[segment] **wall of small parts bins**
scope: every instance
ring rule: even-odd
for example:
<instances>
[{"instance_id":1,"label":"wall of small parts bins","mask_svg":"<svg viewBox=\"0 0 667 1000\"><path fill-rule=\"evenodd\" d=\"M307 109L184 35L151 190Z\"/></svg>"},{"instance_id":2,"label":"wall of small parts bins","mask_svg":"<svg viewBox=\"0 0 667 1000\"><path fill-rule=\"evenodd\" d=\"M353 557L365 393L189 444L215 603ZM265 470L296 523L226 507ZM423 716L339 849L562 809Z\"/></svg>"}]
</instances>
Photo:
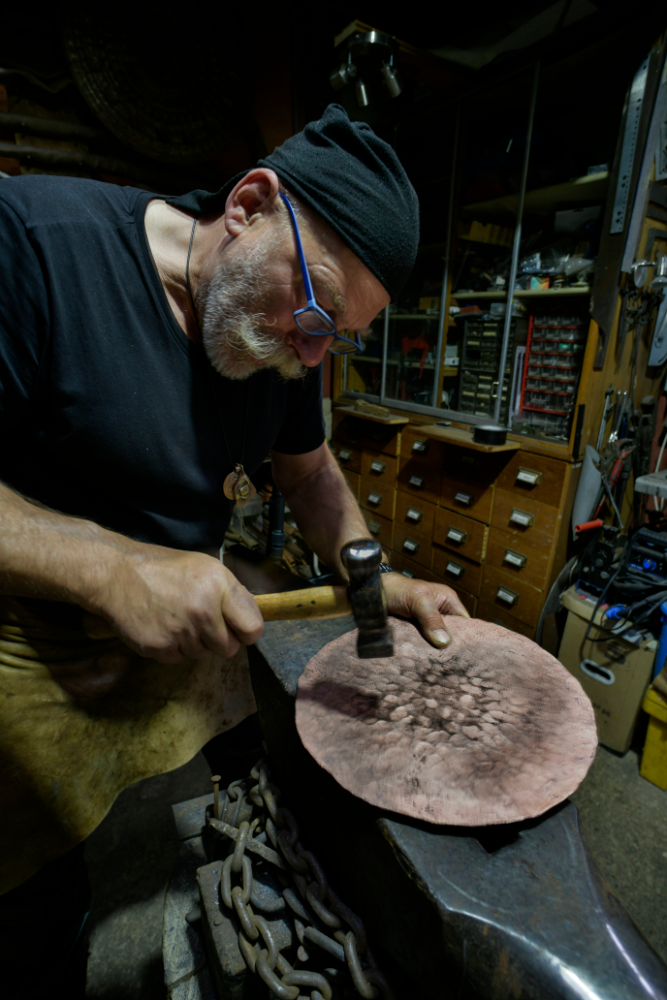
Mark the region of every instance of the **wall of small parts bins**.
<instances>
[{"instance_id":1,"label":"wall of small parts bins","mask_svg":"<svg viewBox=\"0 0 667 1000\"><path fill-rule=\"evenodd\" d=\"M393 567L405 575L452 585L472 616L492 621L533 638L543 603L551 583L564 564L568 525L562 515L569 509L576 481L571 462L522 450L489 453L425 437L417 425L389 425L335 410L331 447L362 510L370 530L388 552Z\"/></svg>"},{"instance_id":2,"label":"wall of small parts bins","mask_svg":"<svg viewBox=\"0 0 667 1000\"><path fill-rule=\"evenodd\" d=\"M504 328L504 319L485 314L465 317L460 352L460 379L459 400L457 408L460 412L492 417L498 389L499 365ZM508 397L512 384L512 365L517 337L517 326L524 326L524 339L526 322L513 319L511 325L501 403L500 422L506 426L508 415Z\"/></svg>"},{"instance_id":3,"label":"wall of small parts bins","mask_svg":"<svg viewBox=\"0 0 667 1000\"><path fill-rule=\"evenodd\" d=\"M552 437L568 436L575 403L590 318L582 314L537 314L530 316L526 349L527 363L524 368L521 397L521 408L523 412L523 422L514 423L514 428L528 432L540 431Z\"/></svg>"}]
</instances>

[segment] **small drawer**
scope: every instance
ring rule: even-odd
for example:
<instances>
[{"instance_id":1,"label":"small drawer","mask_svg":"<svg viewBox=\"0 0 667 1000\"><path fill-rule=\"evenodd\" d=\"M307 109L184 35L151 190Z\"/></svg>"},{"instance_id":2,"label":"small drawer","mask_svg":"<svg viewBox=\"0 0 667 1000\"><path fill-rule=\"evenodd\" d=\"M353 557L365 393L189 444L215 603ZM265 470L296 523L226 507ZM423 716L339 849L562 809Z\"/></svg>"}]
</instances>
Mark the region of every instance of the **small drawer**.
<instances>
[{"instance_id":1,"label":"small drawer","mask_svg":"<svg viewBox=\"0 0 667 1000\"><path fill-rule=\"evenodd\" d=\"M431 535L420 532L402 525L395 525L393 549L425 568L430 569L432 557L432 548Z\"/></svg>"},{"instance_id":2,"label":"small drawer","mask_svg":"<svg viewBox=\"0 0 667 1000\"><path fill-rule=\"evenodd\" d=\"M401 490L437 505L440 488L441 472L440 467L433 467L420 460L402 457L399 461L399 470L397 484Z\"/></svg>"},{"instance_id":3,"label":"small drawer","mask_svg":"<svg viewBox=\"0 0 667 1000\"><path fill-rule=\"evenodd\" d=\"M454 479L474 480L481 483L490 483L497 479L513 456L513 452L504 452L488 453L453 445L447 445L444 450L443 461L443 467Z\"/></svg>"},{"instance_id":4,"label":"small drawer","mask_svg":"<svg viewBox=\"0 0 667 1000\"><path fill-rule=\"evenodd\" d=\"M399 455L400 425L388 425L375 422L333 409L333 440L336 445L340 443L347 444L359 449L367 448L394 456Z\"/></svg>"},{"instance_id":5,"label":"small drawer","mask_svg":"<svg viewBox=\"0 0 667 1000\"><path fill-rule=\"evenodd\" d=\"M476 612L478 602L476 597L457 587L452 585L447 581L448 585L450 585L467 611L471 618L477 617Z\"/></svg>"},{"instance_id":6,"label":"small drawer","mask_svg":"<svg viewBox=\"0 0 667 1000\"><path fill-rule=\"evenodd\" d=\"M417 426L407 426L402 432L401 436L400 457L404 459L413 459L422 461L434 468L442 468L442 463L445 445L441 442L426 438Z\"/></svg>"},{"instance_id":7,"label":"small drawer","mask_svg":"<svg viewBox=\"0 0 667 1000\"><path fill-rule=\"evenodd\" d=\"M477 617L482 620L491 622L516 632L529 638L534 640L535 632L535 628L527 625L510 614L491 603L485 601L479 600L477 606Z\"/></svg>"},{"instance_id":8,"label":"small drawer","mask_svg":"<svg viewBox=\"0 0 667 1000\"><path fill-rule=\"evenodd\" d=\"M507 613L532 628L536 626L543 601L546 596L542 591L523 581L505 571L486 565L484 569L481 591L481 598L484 603Z\"/></svg>"},{"instance_id":9,"label":"small drawer","mask_svg":"<svg viewBox=\"0 0 667 1000\"><path fill-rule=\"evenodd\" d=\"M518 451L512 458L498 478L497 483L498 487L553 506L559 506L567 463L554 459Z\"/></svg>"},{"instance_id":10,"label":"small drawer","mask_svg":"<svg viewBox=\"0 0 667 1000\"><path fill-rule=\"evenodd\" d=\"M390 553L390 563L393 569L409 578L425 580L431 582L438 582L434 574L413 560L398 551L395 550Z\"/></svg>"},{"instance_id":11,"label":"small drawer","mask_svg":"<svg viewBox=\"0 0 667 1000\"><path fill-rule=\"evenodd\" d=\"M360 476L359 501L361 507L380 514L393 521L396 491L393 484L384 483L368 477Z\"/></svg>"},{"instance_id":12,"label":"small drawer","mask_svg":"<svg viewBox=\"0 0 667 1000\"><path fill-rule=\"evenodd\" d=\"M361 473L362 454L361 450L340 442L332 442L331 447L332 452L337 460L340 467L346 470L357 473Z\"/></svg>"},{"instance_id":13,"label":"small drawer","mask_svg":"<svg viewBox=\"0 0 667 1000\"><path fill-rule=\"evenodd\" d=\"M384 549L391 549L393 541L393 532L394 522L386 517L369 510L363 509L362 512L367 524L369 531L374 538L379 541Z\"/></svg>"},{"instance_id":14,"label":"small drawer","mask_svg":"<svg viewBox=\"0 0 667 1000\"><path fill-rule=\"evenodd\" d=\"M482 566L460 555L434 545L432 567L434 573L448 584L456 588L462 587L472 595L479 594L482 576Z\"/></svg>"},{"instance_id":15,"label":"small drawer","mask_svg":"<svg viewBox=\"0 0 667 1000\"><path fill-rule=\"evenodd\" d=\"M439 509L436 513L433 540L437 544L479 563L483 563L488 529L485 525L470 518L445 509Z\"/></svg>"},{"instance_id":16,"label":"small drawer","mask_svg":"<svg viewBox=\"0 0 667 1000\"><path fill-rule=\"evenodd\" d=\"M356 500L359 502L360 494L360 482L361 478L358 473L351 472L346 469L341 469L342 473Z\"/></svg>"},{"instance_id":17,"label":"small drawer","mask_svg":"<svg viewBox=\"0 0 667 1000\"><path fill-rule=\"evenodd\" d=\"M549 552L559 518L559 510L525 496L520 496L513 492L496 488L491 523L495 527L526 540L523 544L531 544L534 550L542 545Z\"/></svg>"},{"instance_id":18,"label":"small drawer","mask_svg":"<svg viewBox=\"0 0 667 1000\"><path fill-rule=\"evenodd\" d=\"M415 529L432 538L434 521L437 506L416 496L404 492L399 488L396 499L396 511L395 518L396 526L401 525L406 528Z\"/></svg>"},{"instance_id":19,"label":"small drawer","mask_svg":"<svg viewBox=\"0 0 667 1000\"><path fill-rule=\"evenodd\" d=\"M361 460L361 474L375 480L389 482L393 485L395 485L398 470L398 459L384 454L375 452L367 449L363 449Z\"/></svg>"},{"instance_id":20,"label":"small drawer","mask_svg":"<svg viewBox=\"0 0 667 1000\"><path fill-rule=\"evenodd\" d=\"M440 495L439 506L454 510L464 512L471 517L486 523L490 523L493 503L494 486L473 481L452 479L445 470L443 474Z\"/></svg>"},{"instance_id":21,"label":"small drawer","mask_svg":"<svg viewBox=\"0 0 667 1000\"><path fill-rule=\"evenodd\" d=\"M540 589L546 585L549 565L550 547L539 545L535 546L530 538L524 539L494 527L490 532L486 552L486 564L505 571Z\"/></svg>"}]
</instances>

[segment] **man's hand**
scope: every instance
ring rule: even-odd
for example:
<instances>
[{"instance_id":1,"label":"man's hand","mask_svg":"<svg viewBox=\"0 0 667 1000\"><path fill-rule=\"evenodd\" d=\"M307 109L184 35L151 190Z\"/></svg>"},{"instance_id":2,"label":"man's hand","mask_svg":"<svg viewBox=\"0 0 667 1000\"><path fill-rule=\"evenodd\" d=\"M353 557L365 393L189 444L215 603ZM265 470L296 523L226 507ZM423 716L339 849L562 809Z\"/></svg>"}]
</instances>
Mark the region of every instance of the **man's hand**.
<instances>
[{"instance_id":1,"label":"man's hand","mask_svg":"<svg viewBox=\"0 0 667 1000\"><path fill-rule=\"evenodd\" d=\"M470 617L455 592L446 585L406 578L398 572L382 574L381 578L385 589L389 613L416 619L425 637L434 647L443 648L451 642L451 637L444 624L443 615L459 615L465 617Z\"/></svg>"},{"instance_id":2,"label":"man's hand","mask_svg":"<svg viewBox=\"0 0 667 1000\"><path fill-rule=\"evenodd\" d=\"M87 603L87 610L107 621L125 644L143 656L167 663L177 663L186 658L200 658L211 652L223 657L231 657L237 652L241 643L252 644L261 637L264 622L257 604L249 593L217 559L204 554L135 543L134 552L120 552L118 559L113 560L97 593Z\"/></svg>"}]
</instances>

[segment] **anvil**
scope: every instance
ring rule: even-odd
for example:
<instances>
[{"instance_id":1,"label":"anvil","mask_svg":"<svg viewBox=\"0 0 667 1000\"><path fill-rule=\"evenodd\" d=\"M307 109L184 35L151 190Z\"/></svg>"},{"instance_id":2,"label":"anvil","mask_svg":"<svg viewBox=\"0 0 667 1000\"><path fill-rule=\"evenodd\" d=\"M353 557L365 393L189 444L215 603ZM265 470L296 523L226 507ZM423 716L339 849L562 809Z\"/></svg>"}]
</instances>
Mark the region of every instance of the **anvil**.
<instances>
[{"instance_id":1,"label":"anvil","mask_svg":"<svg viewBox=\"0 0 667 1000\"><path fill-rule=\"evenodd\" d=\"M536 819L508 825L479 828L435 826L376 809L344 790L305 750L296 731L294 706L298 679L309 659L324 645L355 626L351 617L319 621L269 622L259 643L249 649L251 674L273 773L302 829L302 842L320 858L335 891L363 918L379 965L394 984L396 996L412 1000L511 1000L667 1000L667 968L635 926L604 879L581 836L576 807L568 801Z\"/></svg>"}]
</instances>

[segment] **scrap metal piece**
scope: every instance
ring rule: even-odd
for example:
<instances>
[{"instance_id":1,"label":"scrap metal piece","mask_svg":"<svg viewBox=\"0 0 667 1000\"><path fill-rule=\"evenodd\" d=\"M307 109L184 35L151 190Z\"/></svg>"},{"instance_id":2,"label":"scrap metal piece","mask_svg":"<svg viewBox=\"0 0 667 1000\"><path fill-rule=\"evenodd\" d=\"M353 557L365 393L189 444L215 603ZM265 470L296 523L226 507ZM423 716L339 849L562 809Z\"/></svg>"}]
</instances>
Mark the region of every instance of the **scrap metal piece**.
<instances>
[{"instance_id":1,"label":"scrap metal piece","mask_svg":"<svg viewBox=\"0 0 667 1000\"><path fill-rule=\"evenodd\" d=\"M578 682L555 658L527 638L488 622L448 615L452 643L445 649L434 649L409 622L394 621L395 656L370 663L357 658L354 632L330 643L308 663L297 687L296 724L305 748L345 788L375 806L434 823L470 826L515 822L539 815L561 802L579 786L596 754L597 736L592 705Z\"/></svg>"}]
</instances>

